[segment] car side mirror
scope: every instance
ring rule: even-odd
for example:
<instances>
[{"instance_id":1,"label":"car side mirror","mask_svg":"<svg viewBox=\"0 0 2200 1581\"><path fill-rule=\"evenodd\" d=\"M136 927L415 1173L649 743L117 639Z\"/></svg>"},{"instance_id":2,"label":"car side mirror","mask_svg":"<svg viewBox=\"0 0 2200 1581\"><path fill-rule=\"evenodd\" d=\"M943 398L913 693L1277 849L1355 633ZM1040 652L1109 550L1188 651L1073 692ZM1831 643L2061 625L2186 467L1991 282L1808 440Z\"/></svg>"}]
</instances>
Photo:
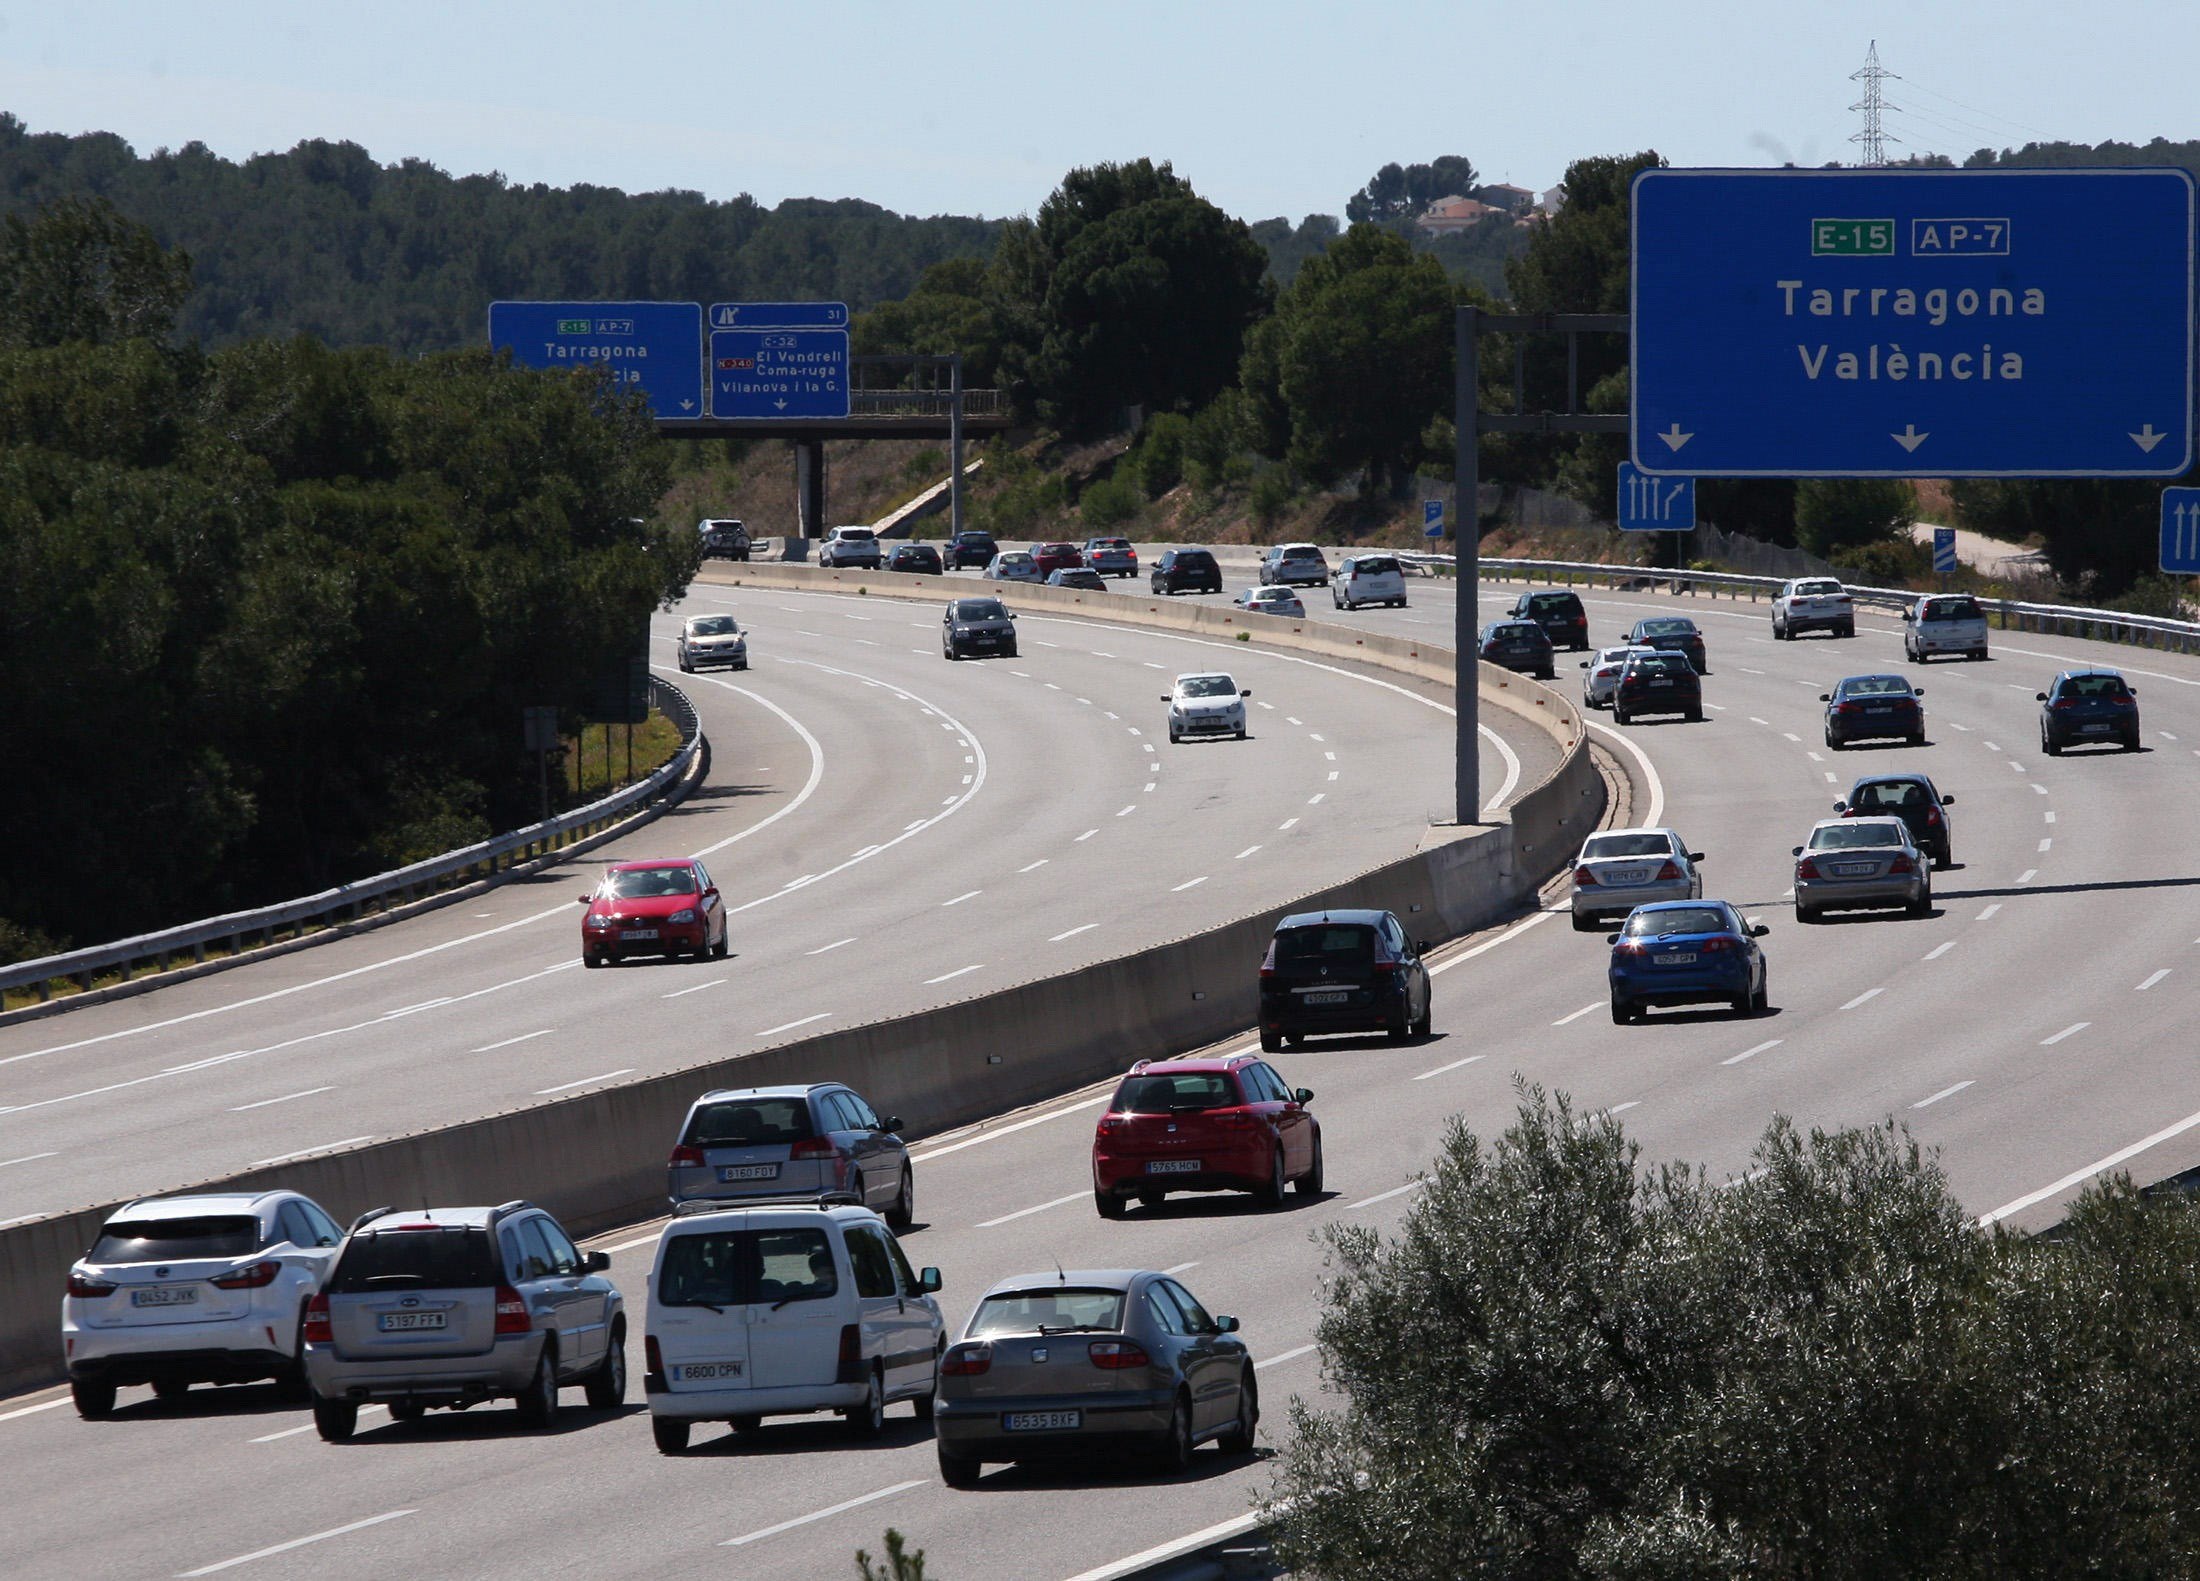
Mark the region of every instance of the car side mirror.
<instances>
[{"instance_id":1,"label":"car side mirror","mask_svg":"<svg viewBox=\"0 0 2200 1581\"><path fill-rule=\"evenodd\" d=\"M1427 940L1416 940L1413 947L1416 955L1425 954L1431 947Z\"/></svg>"},{"instance_id":2,"label":"car side mirror","mask_svg":"<svg viewBox=\"0 0 2200 1581\"><path fill-rule=\"evenodd\" d=\"M1914 695L1918 697L1922 697L1924 692L1922 687L1914 687L1912 690Z\"/></svg>"},{"instance_id":3,"label":"car side mirror","mask_svg":"<svg viewBox=\"0 0 2200 1581\"><path fill-rule=\"evenodd\" d=\"M611 1258L609 1253L604 1251L593 1251L585 1254L581 1268L584 1273L599 1273L608 1272L611 1266Z\"/></svg>"},{"instance_id":4,"label":"car side mirror","mask_svg":"<svg viewBox=\"0 0 2200 1581\"><path fill-rule=\"evenodd\" d=\"M1172 701L1172 697L1168 694L1162 694L1159 699L1160 700L1166 703Z\"/></svg>"},{"instance_id":5,"label":"car side mirror","mask_svg":"<svg viewBox=\"0 0 2200 1581\"><path fill-rule=\"evenodd\" d=\"M1586 669L1590 668L1589 661L1585 660L1579 662L1579 668Z\"/></svg>"},{"instance_id":6,"label":"car side mirror","mask_svg":"<svg viewBox=\"0 0 2200 1581\"><path fill-rule=\"evenodd\" d=\"M1214 1325L1214 1331L1218 1333L1233 1333L1239 1330L1239 1320L1233 1315L1218 1315L1213 1319Z\"/></svg>"},{"instance_id":7,"label":"car side mirror","mask_svg":"<svg viewBox=\"0 0 2200 1581\"><path fill-rule=\"evenodd\" d=\"M904 1124L903 1118L897 1115L887 1115L878 1127L881 1132L897 1133L901 1130Z\"/></svg>"},{"instance_id":8,"label":"car side mirror","mask_svg":"<svg viewBox=\"0 0 2200 1581\"><path fill-rule=\"evenodd\" d=\"M1941 797L1941 801L1944 806L1952 805L1955 799L1952 793L1944 793Z\"/></svg>"},{"instance_id":9,"label":"car side mirror","mask_svg":"<svg viewBox=\"0 0 2200 1581\"><path fill-rule=\"evenodd\" d=\"M1622 933L1614 932L1606 936L1608 944L1615 945L1619 943L1623 937Z\"/></svg>"},{"instance_id":10,"label":"car side mirror","mask_svg":"<svg viewBox=\"0 0 2200 1581\"><path fill-rule=\"evenodd\" d=\"M1250 689L1242 689L1239 694L1242 698L1249 698L1253 695Z\"/></svg>"},{"instance_id":11,"label":"car side mirror","mask_svg":"<svg viewBox=\"0 0 2200 1581\"><path fill-rule=\"evenodd\" d=\"M1914 611L1905 608L1902 612L1901 617L1904 622L1909 622L1915 619Z\"/></svg>"},{"instance_id":12,"label":"car side mirror","mask_svg":"<svg viewBox=\"0 0 2200 1581\"><path fill-rule=\"evenodd\" d=\"M2133 697L2139 696L2139 690L2135 687L2128 687L2127 690L2129 695Z\"/></svg>"},{"instance_id":13,"label":"car side mirror","mask_svg":"<svg viewBox=\"0 0 2200 1581\"><path fill-rule=\"evenodd\" d=\"M587 894L583 894L578 897L579 903L586 905L590 904L592 900L591 896Z\"/></svg>"},{"instance_id":14,"label":"car side mirror","mask_svg":"<svg viewBox=\"0 0 2200 1581\"><path fill-rule=\"evenodd\" d=\"M918 1282L919 1292L929 1294L938 1292L944 1287L940 1269L935 1266L926 1266L920 1270Z\"/></svg>"},{"instance_id":15,"label":"car side mirror","mask_svg":"<svg viewBox=\"0 0 2200 1581\"><path fill-rule=\"evenodd\" d=\"M2039 692L2035 694L2036 700L2043 702L2047 701L2049 696L2044 692Z\"/></svg>"},{"instance_id":16,"label":"car side mirror","mask_svg":"<svg viewBox=\"0 0 2200 1581\"><path fill-rule=\"evenodd\" d=\"M1750 936L1754 938L1761 938L1767 936L1770 931L1769 926L1761 923L1751 923L1750 928Z\"/></svg>"},{"instance_id":17,"label":"car side mirror","mask_svg":"<svg viewBox=\"0 0 2200 1581\"><path fill-rule=\"evenodd\" d=\"M1791 855L1797 857L1802 857L1804 848L1800 846L1791 848Z\"/></svg>"},{"instance_id":18,"label":"car side mirror","mask_svg":"<svg viewBox=\"0 0 2200 1581\"><path fill-rule=\"evenodd\" d=\"M1819 700L1823 702L1828 702L1832 701L1830 693L1828 694L1820 694Z\"/></svg>"},{"instance_id":19,"label":"car side mirror","mask_svg":"<svg viewBox=\"0 0 2200 1581\"><path fill-rule=\"evenodd\" d=\"M1012 622L1017 618L1015 612L1011 611L1007 613L1006 618Z\"/></svg>"},{"instance_id":20,"label":"car side mirror","mask_svg":"<svg viewBox=\"0 0 2200 1581\"><path fill-rule=\"evenodd\" d=\"M1695 863L1700 863L1706 859L1704 853L1698 852L1689 852L1687 855L1690 862Z\"/></svg>"},{"instance_id":21,"label":"car side mirror","mask_svg":"<svg viewBox=\"0 0 2200 1581\"><path fill-rule=\"evenodd\" d=\"M1293 1100L1302 1106L1310 1105L1315 1096L1313 1090L1305 1088L1298 1088L1293 1091Z\"/></svg>"},{"instance_id":22,"label":"car side mirror","mask_svg":"<svg viewBox=\"0 0 2200 1581\"><path fill-rule=\"evenodd\" d=\"M1838 799L1833 804L1834 810L1838 813L1846 813L1849 804L1844 800Z\"/></svg>"}]
</instances>

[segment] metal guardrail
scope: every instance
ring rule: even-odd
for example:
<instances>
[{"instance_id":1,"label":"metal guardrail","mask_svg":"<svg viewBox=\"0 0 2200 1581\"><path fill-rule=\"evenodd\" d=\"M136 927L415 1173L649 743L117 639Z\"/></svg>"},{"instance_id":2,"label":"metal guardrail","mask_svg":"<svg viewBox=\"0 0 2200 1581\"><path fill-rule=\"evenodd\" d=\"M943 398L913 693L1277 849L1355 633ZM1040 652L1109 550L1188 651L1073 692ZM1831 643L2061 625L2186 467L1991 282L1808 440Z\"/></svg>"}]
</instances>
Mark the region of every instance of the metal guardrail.
<instances>
[{"instance_id":1,"label":"metal guardrail","mask_svg":"<svg viewBox=\"0 0 2200 1581\"><path fill-rule=\"evenodd\" d=\"M51 1001L55 983L71 981L88 992L99 977L119 972L125 982L147 964L164 971L187 955L193 964L206 961L209 947L224 946L229 954L356 918L371 910L385 911L461 882L507 870L569 842L601 831L659 795L686 773L703 747L699 721L691 702L677 687L652 676L651 702L680 728L682 750L650 776L583 807L402 868L300 898L0 968L0 994L35 987L41 1002Z\"/></svg>"},{"instance_id":2,"label":"metal guardrail","mask_svg":"<svg viewBox=\"0 0 2200 1581\"><path fill-rule=\"evenodd\" d=\"M1768 601L1788 579L1656 567L1485 557L1478 562L1483 574L1495 580L1545 580L1569 586L1579 583L1637 589L1667 587L1677 594ZM2200 652L2200 622L2073 606L2039 604L1973 594L1991 623L2003 629L2053 634L2189 653ZM1899 610L1927 595L1921 590L1866 587L1844 584L1853 599L1862 606ZM1439 573L1450 565L1450 557L1402 550L1397 556Z\"/></svg>"}]
</instances>

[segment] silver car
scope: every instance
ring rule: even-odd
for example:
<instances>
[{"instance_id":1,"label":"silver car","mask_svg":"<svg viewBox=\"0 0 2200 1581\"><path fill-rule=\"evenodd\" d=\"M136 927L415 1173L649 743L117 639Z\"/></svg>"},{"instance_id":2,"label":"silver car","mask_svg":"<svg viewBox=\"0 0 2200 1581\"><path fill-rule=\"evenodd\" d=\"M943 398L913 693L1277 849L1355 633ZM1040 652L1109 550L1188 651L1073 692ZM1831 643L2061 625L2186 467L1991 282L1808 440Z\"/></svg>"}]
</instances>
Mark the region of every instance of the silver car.
<instances>
[{"instance_id":1,"label":"silver car","mask_svg":"<svg viewBox=\"0 0 2200 1581\"><path fill-rule=\"evenodd\" d=\"M882 1214L897 1231L913 1223L913 1176L899 1116L880 1117L854 1090L837 1083L708 1091L692 1105L668 1162L667 1194L674 1206L705 1199L734 1205L743 1199L805 1197L857 1202Z\"/></svg>"},{"instance_id":2,"label":"silver car","mask_svg":"<svg viewBox=\"0 0 2200 1581\"><path fill-rule=\"evenodd\" d=\"M720 667L744 670L748 667L747 636L731 614L706 614L688 617L684 622L676 646L678 669L685 674L705 668Z\"/></svg>"},{"instance_id":3,"label":"silver car","mask_svg":"<svg viewBox=\"0 0 2200 1581\"><path fill-rule=\"evenodd\" d=\"M1179 1282L1153 1270L1050 1270L1000 1281L981 1298L959 1340L942 1358L933 1428L942 1480L952 1487L972 1487L986 1462L1087 1457L1097 1451L1121 1448L1147 1451L1168 1473L1185 1470L1195 1446L1212 1438L1227 1455L1251 1454L1260 1417L1254 1363L1232 1316L1211 1316Z\"/></svg>"},{"instance_id":4,"label":"silver car","mask_svg":"<svg viewBox=\"0 0 2200 1581\"><path fill-rule=\"evenodd\" d=\"M1670 828L1633 828L1599 832L1587 837L1573 866L1571 910L1575 931L1594 931L1602 918L1631 911L1636 906L1663 901L1699 899L1704 894L1699 866L1704 854L1689 851L1679 834Z\"/></svg>"},{"instance_id":5,"label":"silver car","mask_svg":"<svg viewBox=\"0 0 2200 1581\"><path fill-rule=\"evenodd\" d=\"M523 1425L547 1428L556 1418L561 1386L583 1385L590 1407L606 1411L622 1404L626 1392L625 1323L622 1295L607 1277L608 1254L579 1252L552 1215L523 1200L495 1207L375 1209L354 1223L325 1286L307 1305L304 1336L315 1427L330 1442L351 1438L362 1405L383 1401L396 1422L417 1421L431 1406L461 1409L500 1396L514 1399Z\"/></svg>"},{"instance_id":6,"label":"silver car","mask_svg":"<svg viewBox=\"0 0 2200 1581\"><path fill-rule=\"evenodd\" d=\"M1627 661L1633 655L1653 653L1657 650L1634 645L1619 645L1598 650L1591 658L1580 662L1586 672L1583 683L1583 703L1591 708L1609 707Z\"/></svg>"},{"instance_id":7,"label":"silver car","mask_svg":"<svg viewBox=\"0 0 2200 1581\"><path fill-rule=\"evenodd\" d=\"M1828 909L1902 907L1910 916L1928 916L1932 907L1928 859L1914 842L1905 824L1896 817L1828 819L1815 824L1805 845L1795 847L1795 907L1798 923L1815 922Z\"/></svg>"}]
</instances>

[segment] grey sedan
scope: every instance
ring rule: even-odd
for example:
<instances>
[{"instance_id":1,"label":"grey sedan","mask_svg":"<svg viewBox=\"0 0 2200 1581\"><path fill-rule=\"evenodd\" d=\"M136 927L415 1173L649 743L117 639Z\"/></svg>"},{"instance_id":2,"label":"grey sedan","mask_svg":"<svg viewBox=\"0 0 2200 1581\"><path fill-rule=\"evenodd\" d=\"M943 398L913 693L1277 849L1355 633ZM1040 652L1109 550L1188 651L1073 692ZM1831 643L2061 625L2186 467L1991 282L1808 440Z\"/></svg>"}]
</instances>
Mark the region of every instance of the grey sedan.
<instances>
[{"instance_id":1,"label":"grey sedan","mask_svg":"<svg viewBox=\"0 0 2200 1581\"><path fill-rule=\"evenodd\" d=\"M1931 910L1929 862L1899 818L1837 818L1816 823L1805 845L1795 847L1795 908L1798 922L1814 922L1828 909L1901 906L1911 916L1926 916Z\"/></svg>"},{"instance_id":2,"label":"grey sedan","mask_svg":"<svg viewBox=\"0 0 2200 1581\"><path fill-rule=\"evenodd\" d=\"M880 1116L854 1089L829 1083L708 1091L693 1103L667 1165L667 1196L676 1210L683 1204L704 1199L737 1206L743 1199L801 1197L855 1201L882 1214L896 1230L907 1229L913 1219L913 1174L898 1115Z\"/></svg>"},{"instance_id":3,"label":"grey sedan","mask_svg":"<svg viewBox=\"0 0 2200 1581\"><path fill-rule=\"evenodd\" d=\"M1211 1316L1179 1282L1150 1270L1050 1270L1000 1281L981 1298L958 1341L941 1360L935 1418L936 1447L942 1478L950 1487L973 1487L985 1462L1074 1458L1117 1447L1147 1451L1163 1471L1182 1472L1195 1446L1212 1438L1226 1454L1245 1455L1253 1449L1259 1411L1253 1361L1232 1316Z\"/></svg>"}]
</instances>

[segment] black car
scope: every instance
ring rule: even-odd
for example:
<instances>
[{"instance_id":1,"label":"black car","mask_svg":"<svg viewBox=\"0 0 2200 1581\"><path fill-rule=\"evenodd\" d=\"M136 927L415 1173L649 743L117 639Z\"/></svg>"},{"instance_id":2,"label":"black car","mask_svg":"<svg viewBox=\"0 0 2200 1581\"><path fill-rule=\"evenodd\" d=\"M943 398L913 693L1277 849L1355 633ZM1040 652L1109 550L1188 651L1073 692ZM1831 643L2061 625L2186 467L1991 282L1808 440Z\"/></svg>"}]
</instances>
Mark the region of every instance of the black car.
<instances>
[{"instance_id":1,"label":"black car","mask_svg":"<svg viewBox=\"0 0 2200 1581\"><path fill-rule=\"evenodd\" d=\"M1162 595L1172 595L1182 592L1200 592L1221 593L1223 585L1219 564L1211 552L1202 548L1165 550L1155 565L1150 578L1151 592Z\"/></svg>"},{"instance_id":2,"label":"black car","mask_svg":"<svg viewBox=\"0 0 2200 1581\"><path fill-rule=\"evenodd\" d=\"M944 552L946 568L952 570L974 567L982 569L990 563L998 552L998 547L991 534L981 531L968 530L957 534L947 541Z\"/></svg>"},{"instance_id":3,"label":"black car","mask_svg":"<svg viewBox=\"0 0 2200 1581\"><path fill-rule=\"evenodd\" d=\"M1393 1041L1430 1034L1432 985L1422 957L1428 946L1409 938L1395 915L1386 911L1356 909L1290 914L1279 921L1259 973L1259 1035L1263 1049L1272 1052L1286 1043L1296 1046L1308 1034L1382 1031Z\"/></svg>"},{"instance_id":4,"label":"black car","mask_svg":"<svg viewBox=\"0 0 2200 1581\"><path fill-rule=\"evenodd\" d=\"M1632 645L1684 653L1698 675L1709 674L1704 638L1692 620L1686 617L1658 616L1639 619L1631 629L1627 641Z\"/></svg>"},{"instance_id":5,"label":"black car","mask_svg":"<svg viewBox=\"0 0 2200 1581\"><path fill-rule=\"evenodd\" d=\"M943 567L939 551L930 543L902 543L894 546L888 553L883 569L887 571L937 575L942 573Z\"/></svg>"},{"instance_id":6,"label":"black car","mask_svg":"<svg viewBox=\"0 0 2200 1581\"><path fill-rule=\"evenodd\" d=\"M2042 751L2048 755L2058 755L2069 746L2117 743L2127 752L2140 749L2140 721L2135 688L2130 688L2119 673L2111 670L2063 672L2046 692L2035 694L2040 704L2040 731Z\"/></svg>"},{"instance_id":7,"label":"black car","mask_svg":"<svg viewBox=\"0 0 2200 1581\"><path fill-rule=\"evenodd\" d=\"M1630 656L1614 689L1612 704L1614 724L1624 725L1648 715L1681 715L1692 723L1703 719L1701 678L1683 653L1647 652Z\"/></svg>"},{"instance_id":8,"label":"black car","mask_svg":"<svg viewBox=\"0 0 2200 1581\"><path fill-rule=\"evenodd\" d=\"M1820 697L1826 705L1824 731L1827 747L1838 750L1861 740L1900 738L1912 745L1926 744L1922 690L1914 687L1901 675L1869 675L1844 678L1833 691Z\"/></svg>"},{"instance_id":9,"label":"black car","mask_svg":"<svg viewBox=\"0 0 2200 1581\"><path fill-rule=\"evenodd\" d=\"M1549 680L1555 677L1554 649L1550 637L1540 624L1529 620L1505 619L1490 623L1481 633L1478 652L1481 659L1507 669Z\"/></svg>"},{"instance_id":10,"label":"black car","mask_svg":"<svg viewBox=\"0 0 2200 1581\"><path fill-rule=\"evenodd\" d=\"M1017 656L1017 640L1012 616L996 597L951 600L944 611L942 629L942 655L951 660L981 655L1012 657Z\"/></svg>"},{"instance_id":11,"label":"black car","mask_svg":"<svg viewBox=\"0 0 2200 1581\"><path fill-rule=\"evenodd\" d=\"M1579 651L1585 650L1590 646L1585 609L1576 593L1561 590L1529 592L1520 594L1509 614L1512 619L1533 621L1545 630L1553 645Z\"/></svg>"},{"instance_id":12,"label":"black car","mask_svg":"<svg viewBox=\"0 0 2200 1581\"><path fill-rule=\"evenodd\" d=\"M1834 810L1849 818L1897 816L1909 830L1914 843L1937 865L1944 868L1952 865L1952 832L1945 808L1953 803L1953 795L1940 793L1929 777L1919 772L1865 776L1856 781L1846 798L1836 801Z\"/></svg>"}]
</instances>

